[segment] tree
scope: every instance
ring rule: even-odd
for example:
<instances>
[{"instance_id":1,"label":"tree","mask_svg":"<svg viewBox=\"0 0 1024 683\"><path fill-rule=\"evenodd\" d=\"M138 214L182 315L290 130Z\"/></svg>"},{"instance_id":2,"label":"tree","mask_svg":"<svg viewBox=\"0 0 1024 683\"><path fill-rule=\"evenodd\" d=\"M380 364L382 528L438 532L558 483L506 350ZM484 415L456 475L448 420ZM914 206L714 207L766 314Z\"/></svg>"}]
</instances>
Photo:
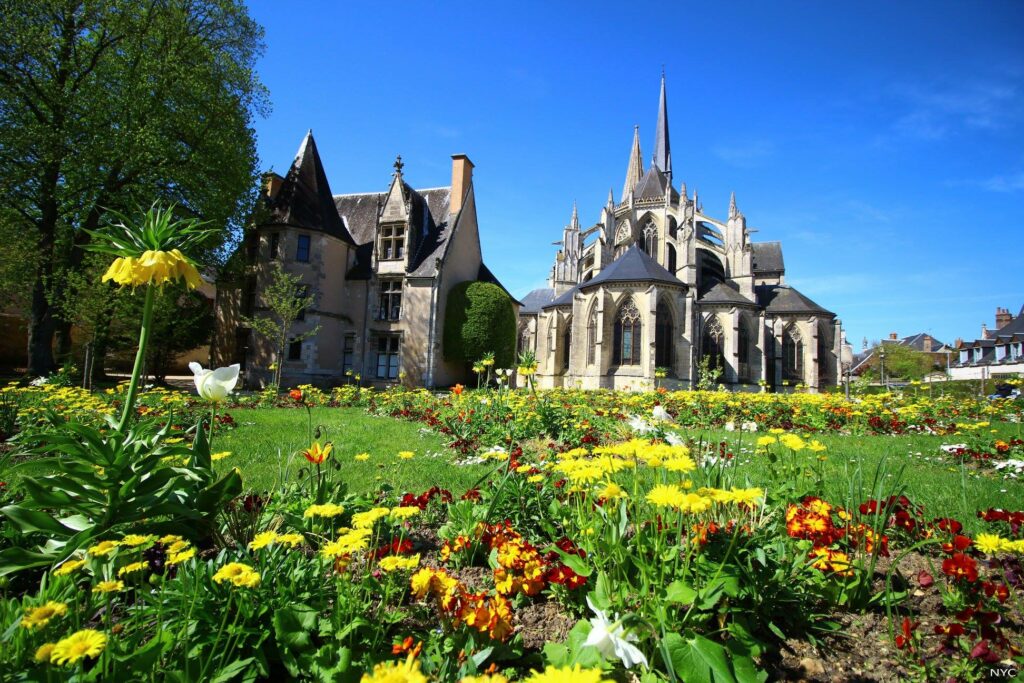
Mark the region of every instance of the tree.
<instances>
[{"instance_id":1,"label":"tree","mask_svg":"<svg viewBox=\"0 0 1024 683\"><path fill-rule=\"evenodd\" d=\"M934 369L934 362L930 355L916 350L911 347L895 343L882 343L871 349L872 361L870 367L863 373L875 377L880 377L882 363L880 350L884 348L884 372L886 378L897 378L907 380L919 380L929 373Z\"/></svg>"},{"instance_id":2,"label":"tree","mask_svg":"<svg viewBox=\"0 0 1024 683\"><path fill-rule=\"evenodd\" d=\"M291 327L300 314L314 302L314 295L303 295L301 278L285 271L280 263L275 263L270 282L262 291L261 298L268 315L250 318L242 315L241 320L257 334L268 340L271 344L275 354L274 386L280 386L286 347L289 341L300 341L313 336L319 331L319 325L305 332L290 334Z\"/></svg>"},{"instance_id":3,"label":"tree","mask_svg":"<svg viewBox=\"0 0 1024 683\"><path fill-rule=\"evenodd\" d=\"M147 355L147 369L158 383L163 383L173 361L178 355L196 348L209 342L214 322L212 302L197 292L187 290L184 285L167 285L158 295L154 309L152 334Z\"/></svg>"},{"instance_id":4,"label":"tree","mask_svg":"<svg viewBox=\"0 0 1024 683\"><path fill-rule=\"evenodd\" d=\"M517 323L512 300L504 290L491 283L468 281L456 285L448 295L443 339L444 357L450 361L473 362L493 351L497 367L511 367L514 361Z\"/></svg>"},{"instance_id":5,"label":"tree","mask_svg":"<svg viewBox=\"0 0 1024 683\"><path fill-rule=\"evenodd\" d=\"M241 0L32 0L0 0L5 29L0 36L0 191L6 206L0 214L1 232L18 237L0 245L4 253L31 253L34 257L25 293L29 315L28 367L30 375L47 375L54 367L52 347L55 336L61 351L69 346L70 323L51 302L63 294L47 290L48 283L61 288L68 280L64 273L81 271L89 233L103 223L109 209L128 211L157 199L180 204L182 211L223 227L218 244L209 244L204 260L213 263L242 223L255 197L257 160L251 118L264 109L265 94L253 67L263 48L262 30L249 16ZM0 265L13 259L0 256Z\"/></svg>"}]
</instances>

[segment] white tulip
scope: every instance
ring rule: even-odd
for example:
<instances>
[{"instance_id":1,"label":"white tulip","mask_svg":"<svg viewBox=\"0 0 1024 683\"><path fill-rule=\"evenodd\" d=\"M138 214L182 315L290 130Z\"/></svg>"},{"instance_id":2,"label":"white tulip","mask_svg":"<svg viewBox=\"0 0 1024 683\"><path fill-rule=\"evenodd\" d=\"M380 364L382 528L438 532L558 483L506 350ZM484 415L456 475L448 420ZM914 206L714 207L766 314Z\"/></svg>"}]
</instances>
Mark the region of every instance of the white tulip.
<instances>
[{"instance_id":1,"label":"white tulip","mask_svg":"<svg viewBox=\"0 0 1024 683\"><path fill-rule=\"evenodd\" d=\"M655 420L670 422L672 421L671 416L665 408L659 405L660 406L655 406L652 412L652 418Z\"/></svg>"},{"instance_id":2,"label":"white tulip","mask_svg":"<svg viewBox=\"0 0 1024 683\"><path fill-rule=\"evenodd\" d=\"M240 364L234 364L230 366L214 369L204 369L199 363L191 362L188 366L194 374L194 381L199 395L206 400L213 402L219 402L223 400L233 391L238 379L240 368Z\"/></svg>"},{"instance_id":3,"label":"white tulip","mask_svg":"<svg viewBox=\"0 0 1024 683\"><path fill-rule=\"evenodd\" d=\"M625 630L615 617L615 621L609 620L605 613L595 607L587 596L587 604L597 617L590 619L592 628L583 647L596 647L605 659L618 658L628 670L636 664L642 664L646 669L649 665L645 656L631 641L636 642L638 637L634 634L628 634L623 637Z\"/></svg>"}]
</instances>

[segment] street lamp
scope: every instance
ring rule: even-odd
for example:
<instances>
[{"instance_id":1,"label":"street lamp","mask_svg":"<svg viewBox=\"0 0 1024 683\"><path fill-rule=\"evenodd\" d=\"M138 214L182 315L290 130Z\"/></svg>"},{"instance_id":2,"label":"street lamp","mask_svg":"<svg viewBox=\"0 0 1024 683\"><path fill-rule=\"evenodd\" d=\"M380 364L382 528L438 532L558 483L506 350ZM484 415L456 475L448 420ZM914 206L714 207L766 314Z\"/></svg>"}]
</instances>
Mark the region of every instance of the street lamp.
<instances>
[{"instance_id":1,"label":"street lamp","mask_svg":"<svg viewBox=\"0 0 1024 683\"><path fill-rule=\"evenodd\" d=\"M886 381L884 364L885 356L884 343L880 343L879 350L880 367L881 381L883 385L887 389L887 383Z\"/></svg>"},{"instance_id":2,"label":"street lamp","mask_svg":"<svg viewBox=\"0 0 1024 683\"><path fill-rule=\"evenodd\" d=\"M845 377L845 396L848 401L850 398L850 386L853 358L853 352L852 348L844 339L840 351L840 358L841 368Z\"/></svg>"}]
</instances>

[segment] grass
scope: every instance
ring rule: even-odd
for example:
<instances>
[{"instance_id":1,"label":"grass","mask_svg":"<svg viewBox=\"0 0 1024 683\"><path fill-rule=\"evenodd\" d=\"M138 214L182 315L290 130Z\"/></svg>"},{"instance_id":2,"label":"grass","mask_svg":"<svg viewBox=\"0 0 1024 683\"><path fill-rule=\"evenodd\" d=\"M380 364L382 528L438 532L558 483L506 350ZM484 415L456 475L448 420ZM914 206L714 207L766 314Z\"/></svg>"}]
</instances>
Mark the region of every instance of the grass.
<instances>
[{"instance_id":1,"label":"grass","mask_svg":"<svg viewBox=\"0 0 1024 683\"><path fill-rule=\"evenodd\" d=\"M958 437L921 435L856 436L814 435L828 447L823 461L806 451L798 455L797 490L807 490L841 505L857 504L870 497L895 493L902 488L913 501L924 505L927 517L955 517L977 531L975 512L992 507L1024 510L1024 484L993 472L962 465L938 450L940 445L957 441ZM476 483L494 465L455 465L455 454L445 446L444 436L423 430L418 423L370 415L358 408L317 408L312 411L312 427L322 426L322 439L334 442L334 458L344 466L342 475L353 492L373 492L385 484L398 491L422 491L436 484L458 495ZM275 488L277 482L291 480L306 463L300 452L309 444L307 414L301 409L265 409L232 410L239 427L216 436L214 451L231 450L232 456L217 463L220 468L240 467L246 488L261 491ZM757 434L717 431L688 431L682 433L695 442L725 442L734 454L733 483L773 487L763 456L753 454ZM996 424L1001 437L1019 436L1021 425ZM413 460L401 460L396 454L404 449L416 452ZM367 462L354 461L354 455L365 452L371 455ZM824 484L819 492L814 485L819 468Z\"/></svg>"},{"instance_id":2,"label":"grass","mask_svg":"<svg viewBox=\"0 0 1024 683\"><path fill-rule=\"evenodd\" d=\"M342 477L354 493L372 492L387 484L399 492L409 491L419 493L435 484L460 495L494 467L479 465L457 466L453 464L453 452L446 447L440 435L421 430L417 423L370 415L360 408L313 408L312 427L321 430L320 442L330 441L335 445L331 458L342 465ZM222 471L235 466L241 470L245 488L259 491L274 489L279 482L292 480L308 464L300 452L311 444L309 423L305 410L263 408L231 411L239 427L215 434L214 451L230 451L232 455L216 463ZM414 451L414 458L405 460L398 457L399 451ZM353 456L367 452L371 457L366 461L356 461Z\"/></svg>"}]
</instances>

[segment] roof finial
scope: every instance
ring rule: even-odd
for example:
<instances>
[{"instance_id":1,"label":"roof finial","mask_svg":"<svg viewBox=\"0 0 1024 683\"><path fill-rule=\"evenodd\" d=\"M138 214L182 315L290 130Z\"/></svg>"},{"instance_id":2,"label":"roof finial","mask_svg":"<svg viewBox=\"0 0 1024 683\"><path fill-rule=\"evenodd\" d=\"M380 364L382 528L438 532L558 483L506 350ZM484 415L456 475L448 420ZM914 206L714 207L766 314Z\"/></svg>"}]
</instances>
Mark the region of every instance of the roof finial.
<instances>
[{"instance_id":1,"label":"roof finial","mask_svg":"<svg viewBox=\"0 0 1024 683\"><path fill-rule=\"evenodd\" d=\"M402 158L400 154L398 154L395 161L393 165L395 169L395 175L401 175L404 166L404 162L402 162Z\"/></svg>"},{"instance_id":2,"label":"roof finial","mask_svg":"<svg viewBox=\"0 0 1024 683\"><path fill-rule=\"evenodd\" d=\"M731 194L728 217L732 218L738 215L735 192L733 191Z\"/></svg>"}]
</instances>

